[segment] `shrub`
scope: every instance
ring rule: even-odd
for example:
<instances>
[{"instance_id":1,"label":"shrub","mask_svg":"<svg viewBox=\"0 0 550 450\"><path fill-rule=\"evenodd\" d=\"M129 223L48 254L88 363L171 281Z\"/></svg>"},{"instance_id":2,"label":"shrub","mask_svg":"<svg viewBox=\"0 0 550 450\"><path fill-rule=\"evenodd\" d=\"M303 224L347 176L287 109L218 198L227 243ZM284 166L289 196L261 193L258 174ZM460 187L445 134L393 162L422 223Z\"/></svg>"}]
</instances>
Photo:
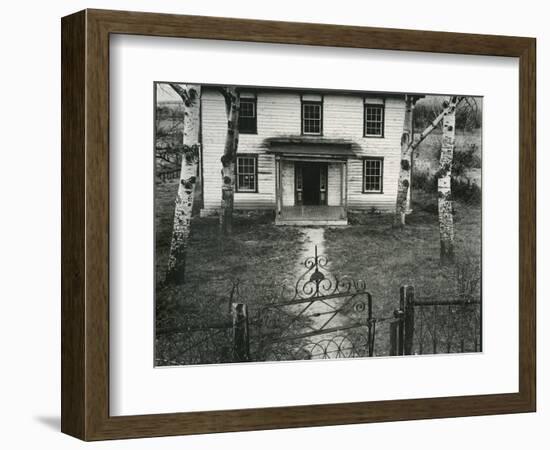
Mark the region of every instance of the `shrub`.
<instances>
[{"instance_id":1,"label":"shrub","mask_svg":"<svg viewBox=\"0 0 550 450\"><path fill-rule=\"evenodd\" d=\"M469 204L473 204L477 205L481 203L481 188L476 184L467 179L453 177L451 180L451 187L453 200L459 200ZM437 194L437 178L427 172L417 172L413 174L413 179L412 186L416 189L424 191L426 193L430 193Z\"/></svg>"},{"instance_id":2,"label":"shrub","mask_svg":"<svg viewBox=\"0 0 550 450\"><path fill-rule=\"evenodd\" d=\"M437 179L426 171L421 171L423 172L417 171L419 172L413 172L412 183L413 188L422 190L427 193L437 193Z\"/></svg>"},{"instance_id":3,"label":"shrub","mask_svg":"<svg viewBox=\"0 0 550 450\"><path fill-rule=\"evenodd\" d=\"M455 151L453 155L453 166L452 170L453 176L462 176L467 173L468 169L481 167L481 162L480 158L477 153L477 144L469 144L467 148L460 151Z\"/></svg>"},{"instance_id":4,"label":"shrub","mask_svg":"<svg viewBox=\"0 0 550 450\"><path fill-rule=\"evenodd\" d=\"M452 192L453 200L460 200L468 204L472 204L479 205L481 202L481 188L477 184L473 183L468 180L458 179L452 178L451 183Z\"/></svg>"}]
</instances>

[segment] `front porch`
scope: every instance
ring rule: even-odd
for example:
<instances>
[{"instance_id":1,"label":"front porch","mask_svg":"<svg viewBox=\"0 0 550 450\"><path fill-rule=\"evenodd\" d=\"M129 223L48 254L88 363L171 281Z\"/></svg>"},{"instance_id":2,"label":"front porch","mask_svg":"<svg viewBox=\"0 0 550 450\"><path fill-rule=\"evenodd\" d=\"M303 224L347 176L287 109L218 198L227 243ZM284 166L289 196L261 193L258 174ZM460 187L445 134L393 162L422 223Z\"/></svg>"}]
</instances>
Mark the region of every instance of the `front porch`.
<instances>
[{"instance_id":1,"label":"front porch","mask_svg":"<svg viewBox=\"0 0 550 450\"><path fill-rule=\"evenodd\" d=\"M300 137L270 138L266 144L269 153L275 154L275 177L276 225L318 226L327 225L347 225L347 163L350 158L355 158L351 141L301 136Z\"/></svg>"},{"instance_id":2,"label":"front porch","mask_svg":"<svg viewBox=\"0 0 550 450\"><path fill-rule=\"evenodd\" d=\"M276 225L293 225L297 226L320 225L318 226L327 225L340 226L348 224L346 212L344 206L306 205L301 206L283 206L280 212L276 217Z\"/></svg>"}]
</instances>

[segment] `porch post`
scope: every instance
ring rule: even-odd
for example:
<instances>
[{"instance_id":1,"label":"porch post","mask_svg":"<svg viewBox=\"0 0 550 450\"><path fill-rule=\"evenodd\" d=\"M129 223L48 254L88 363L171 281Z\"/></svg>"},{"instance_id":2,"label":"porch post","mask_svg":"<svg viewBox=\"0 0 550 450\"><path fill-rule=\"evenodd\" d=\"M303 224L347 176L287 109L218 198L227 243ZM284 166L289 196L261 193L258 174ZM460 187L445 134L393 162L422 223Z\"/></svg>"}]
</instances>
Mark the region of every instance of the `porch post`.
<instances>
[{"instance_id":1,"label":"porch post","mask_svg":"<svg viewBox=\"0 0 550 450\"><path fill-rule=\"evenodd\" d=\"M341 168L342 188L341 187L342 202L341 202L345 212L347 213L347 161L344 161Z\"/></svg>"},{"instance_id":2,"label":"porch post","mask_svg":"<svg viewBox=\"0 0 550 450\"><path fill-rule=\"evenodd\" d=\"M276 156L275 174L276 202L276 216L280 215L282 206L281 197L281 170L280 157Z\"/></svg>"}]
</instances>

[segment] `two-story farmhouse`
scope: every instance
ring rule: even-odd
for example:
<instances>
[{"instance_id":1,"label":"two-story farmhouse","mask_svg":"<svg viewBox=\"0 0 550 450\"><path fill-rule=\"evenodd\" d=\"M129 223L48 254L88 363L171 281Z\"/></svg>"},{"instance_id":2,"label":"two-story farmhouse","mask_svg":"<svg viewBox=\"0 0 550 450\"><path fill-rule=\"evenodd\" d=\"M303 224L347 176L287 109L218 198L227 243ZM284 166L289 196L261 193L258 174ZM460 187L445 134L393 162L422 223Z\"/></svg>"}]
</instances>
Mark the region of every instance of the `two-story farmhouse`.
<instances>
[{"instance_id":1,"label":"two-story farmhouse","mask_svg":"<svg viewBox=\"0 0 550 450\"><path fill-rule=\"evenodd\" d=\"M347 224L347 210L366 210L389 211L395 208L400 159L400 144L405 111L405 95L363 92L319 91L276 88L243 89L241 93L239 128L240 133L236 166L235 209L270 209L275 211L276 224L311 224L330 225ZM203 86L201 105L201 135L202 145L201 172L203 183L203 216L219 209L221 196L220 157L223 153L227 124L224 99L215 86Z\"/></svg>"}]
</instances>

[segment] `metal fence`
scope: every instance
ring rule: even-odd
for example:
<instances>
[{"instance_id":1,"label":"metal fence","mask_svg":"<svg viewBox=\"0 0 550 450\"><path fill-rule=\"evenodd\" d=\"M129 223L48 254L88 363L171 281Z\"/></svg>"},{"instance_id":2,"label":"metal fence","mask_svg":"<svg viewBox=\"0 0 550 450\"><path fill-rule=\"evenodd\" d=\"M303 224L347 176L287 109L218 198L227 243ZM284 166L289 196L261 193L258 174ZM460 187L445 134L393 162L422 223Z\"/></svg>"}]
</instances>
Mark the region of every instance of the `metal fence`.
<instances>
[{"instance_id":1,"label":"metal fence","mask_svg":"<svg viewBox=\"0 0 550 450\"><path fill-rule=\"evenodd\" d=\"M482 350L481 315L481 302L479 296L467 296L450 293L433 296L418 296L413 286L401 286L394 313L387 317L376 317L373 313L373 298L363 281L334 275L327 270L328 260L317 253L317 247L314 255L303 262L305 272L292 284L245 287L242 283L234 282L228 294L228 313L221 323L190 327L174 326L157 329L156 364L163 365L202 364L232 362L322 359L423 354L478 352Z\"/></svg>"},{"instance_id":2,"label":"metal fence","mask_svg":"<svg viewBox=\"0 0 550 450\"><path fill-rule=\"evenodd\" d=\"M441 293L435 296L417 297L413 286L403 286L400 291L399 307L394 313L396 319L391 328L391 336L390 355L401 355L424 354L477 352L482 351L482 339L481 300L476 296L466 296L453 293Z\"/></svg>"}]
</instances>

